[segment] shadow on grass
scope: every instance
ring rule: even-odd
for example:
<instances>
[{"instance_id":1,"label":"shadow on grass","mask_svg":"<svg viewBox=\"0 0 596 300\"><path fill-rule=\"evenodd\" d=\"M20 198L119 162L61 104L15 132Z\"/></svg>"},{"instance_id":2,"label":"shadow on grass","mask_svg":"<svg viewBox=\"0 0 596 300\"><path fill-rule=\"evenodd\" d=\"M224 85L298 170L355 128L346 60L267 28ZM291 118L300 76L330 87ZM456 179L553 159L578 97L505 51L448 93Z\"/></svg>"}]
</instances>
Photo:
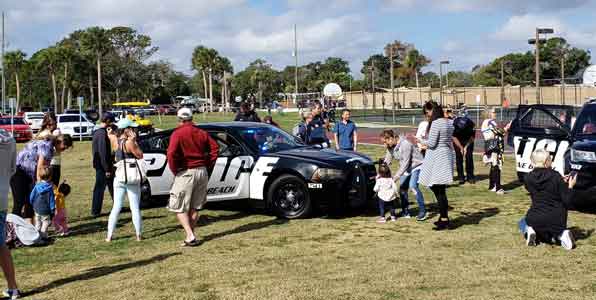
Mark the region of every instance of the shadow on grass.
<instances>
[{"instance_id":1,"label":"shadow on grass","mask_svg":"<svg viewBox=\"0 0 596 300\"><path fill-rule=\"evenodd\" d=\"M290 221L286 219L274 219L266 221L251 223L239 226L233 229L221 232L208 235L200 239L201 243L206 242L220 238L225 236L253 231L262 229L270 226L286 224Z\"/></svg>"},{"instance_id":2,"label":"shadow on grass","mask_svg":"<svg viewBox=\"0 0 596 300\"><path fill-rule=\"evenodd\" d=\"M455 218L450 220L450 228L455 229L466 225L470 225L479 224L483 219L495 216L501 211L498 208L495 207L491 208L487 208L477 212L469 213L465 212L461 212L462 216Z\"/></svg>"},{"instance_id":3,"label":"shadow on grass","mask_svg":"<svg viewBox=\"0 0 596 300\"><path fill-rule=\"evenodd\" d=\"M146 259L120 264L98 267L87 270L80 274L53 281L45 285L21 294L23 297L30 296L48 291L55 288L61 287L70 283L80 281L91 280L129 269L136 268L162 261L174 256L182 254L180 252L173 252L175 253L162 254Z\"/></svg>"},{"instance_id":4,"label":"shadow on grass","mask_svg":"<svg viewBox=\"0 0 596 300\"><path fill-rule=\"evenodd\" d=\"M70 236L77 236L82 235L93 234L99 232L103 232L107 231L107 220L103 221L104 220L99 220L94 222L88 223L79 224L75 226L70 227ZM120 227L127 224L132 222L132 218L122 218L118 220L117 227ZM162 218L165 216L150 216L141 218L145 221L147 220L158 219Z\"/></svg>"},{"instance_id":5,"label":"shadow on grass","mask_svg":"<svg viewBox=\"0 0 596 300\"><path fill-rule=\"evenodd\" d=\"M243 211L242 212L238 212L230 215L223 215L213 216L201 214L197 223L201 226L205 226L215 222L222 221L227 221L240 219L248 216L253 215Z\"/></svg>"},{"instance_id":6,"label":"shadow on grass","mask_svg":"<svg viewBox=\"0 0 596 300\"><path fill-rule=\"evenodd\" d=\"M524 185L523 183L517 180L503 185L502 184L502 188L506 191L511 191L515 189Z\"/></svg>"},{"instance_id":7,"label":"shadow on grass","mask_svg":"<svg viewBox=\"0 0 596 300\"><path fill-rule=\"evenodd\" d=\"M594 233L595 229L582 229L578 227L572 227L568 229L573 233L574 238L577 240L582 240L587 239Z\"/></svg>"}]
</instances>

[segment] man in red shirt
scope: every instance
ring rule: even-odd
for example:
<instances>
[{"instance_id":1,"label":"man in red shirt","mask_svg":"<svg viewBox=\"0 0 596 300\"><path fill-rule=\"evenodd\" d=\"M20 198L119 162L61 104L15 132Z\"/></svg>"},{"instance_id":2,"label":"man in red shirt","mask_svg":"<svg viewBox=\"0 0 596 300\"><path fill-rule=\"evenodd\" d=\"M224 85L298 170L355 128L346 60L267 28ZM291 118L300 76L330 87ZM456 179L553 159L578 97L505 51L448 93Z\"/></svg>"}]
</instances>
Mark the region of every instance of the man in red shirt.
<instances>
[{"instance_id":1,"label":"man in red shirt","mask_svg":"<svg viewBox=\"0 0 596 300\"><path fill-rule=\"evenodd\" d=\"M217 158L218 146L215 140L210 137L208 133L194 126L192 110L184 107L178 111L177 116L179 120L178 128L172 133L167 153L168 165L175 177L170 193L168 209L176 214L186 233L186 237L183 246L195 246L199 244L195 236L194 231L198 218L198 212L207 201L207 188L209 177L207 170L213 167Z\"/></svg>"}]
</instances>

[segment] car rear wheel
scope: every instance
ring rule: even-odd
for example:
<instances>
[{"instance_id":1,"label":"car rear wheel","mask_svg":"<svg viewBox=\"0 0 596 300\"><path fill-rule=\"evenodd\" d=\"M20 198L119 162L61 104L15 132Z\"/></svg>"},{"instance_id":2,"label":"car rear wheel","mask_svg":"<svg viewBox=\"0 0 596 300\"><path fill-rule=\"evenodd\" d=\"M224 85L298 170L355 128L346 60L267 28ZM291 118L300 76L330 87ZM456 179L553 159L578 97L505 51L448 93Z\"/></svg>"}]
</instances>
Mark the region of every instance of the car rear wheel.
<instances>
[{"instance_id":1,"label":"car rear wheel","mask_svg":"<svg viewBox=\"0 0 596 300\"><path fill-rule=\"evenodd\" d=\"M306 183L298 177L291 175L282 175L271 184L267 194L268 196L268 200L275 214L281 217L289 219L303 218L309 215L312 209L312 204Z\"/></svg>"}]
</instances>

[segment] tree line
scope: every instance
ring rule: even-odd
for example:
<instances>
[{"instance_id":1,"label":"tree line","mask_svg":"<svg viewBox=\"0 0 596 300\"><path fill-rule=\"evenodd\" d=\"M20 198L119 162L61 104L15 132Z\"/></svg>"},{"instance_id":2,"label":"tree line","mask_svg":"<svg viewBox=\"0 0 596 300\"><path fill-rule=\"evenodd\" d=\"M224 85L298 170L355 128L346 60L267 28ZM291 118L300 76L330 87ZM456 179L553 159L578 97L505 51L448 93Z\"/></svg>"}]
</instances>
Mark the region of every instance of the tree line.
<instances>
[{"instance_id":1,"label":"tree line","mask_svg":"<svg viewBox=\"0 0 596 300\"><path fill-rule=\"evenodd\" d=\"M295 82L296 66L288 66L278 71L264 59L258 58L242 70L235 73L230 59L222 55L215 49L202 45L195 47L189 64L196 73L191 75L176 71L170 63L164 60L155 61L151 58L160 49L152 44L152 38L129 27L91 27L86 29L74 31L56 44L38 51L29 56L21 50L5 52L5 62L7 82L7 96L16 98L18 106L51 107L58 112L76 105L75 97L84 97L86 106L96 107L101 111L105 104L123 100L168 99L177 95L195 95L222 103L238 96L264 103L277 98L282 94L292 94L296 91ZM363 61L359 71L362 76L356 76L345 59L338 57L332 57L298 66L298 93L321 92L325 84L335 82L345 90L373 90L373 83L376 88L390 88L392 79L395 87L427 87L438 88L441 81L451 87L513 85L533 86L535 59L533 51L506 54L485 65L479 65L468 71L449 71L441 78L434 72L423 72L424 68L434 63L412 44L396 40L386 44L382 52L373 54ZM541 85L560 84L561 70L564 66L564 77L571 78L590 64L590 52L574 47L561 38L551 38L541 45Z\"/></svg>"}]
</instances>

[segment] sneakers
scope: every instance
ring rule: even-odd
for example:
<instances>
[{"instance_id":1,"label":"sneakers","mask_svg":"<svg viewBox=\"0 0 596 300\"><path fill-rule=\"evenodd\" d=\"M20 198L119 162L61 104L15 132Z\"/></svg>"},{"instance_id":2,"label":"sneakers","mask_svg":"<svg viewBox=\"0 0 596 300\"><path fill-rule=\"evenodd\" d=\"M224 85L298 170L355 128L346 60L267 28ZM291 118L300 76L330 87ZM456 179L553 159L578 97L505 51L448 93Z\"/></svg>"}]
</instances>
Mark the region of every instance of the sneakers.
<instances>
[{"instance_id":1,"label":"sneakers","mask_svg":"<svg viewBox=\"0 0 596 300\"><path fill-rule=\"evenodd\" d=\"M377 221L377 223L386 223L386 221L385 217L380 217Z\"/></svg>"},{"instance_id":2,"label":"sneakers","mask_svg":"<svg viewBox=\"0 0 596 300\"><path fill-rule=\"evenodd\" d=\"M402 212L399 216L400 218L404 218L407 219L411 218L410 214L408 213L404 213Z\"/></svg>"},{"instance_id":3,"label":"sneakers","mask_svg":"<svg viewBox=\"0 0 596 300\"><path fill-rule=\"evenodd\" d=\"M390 221L392 222L394 222L398 219L394 216L391 216Z\"/></svg>"},{"instance_id":4,"label":"sneakers","mask_svg":"<svg viewBox=\"0 0 596 300\"><path fill-rule=\"evenodd\" d=\"M19 299L20 293L21 292L17 289L5 289L3 293L3 297L10 299L10 300Z\"/></svg>"},{"instance_id":5,"label":"sneakers","mask_svg":"<svg viewBox=\"0 0 596 300\"><path fill-rule=\"evenodd\" d=\"M496 187L491 188L493 189L489 189L489 191L494 192L498 191L496 189Z\"/></svg>"},{"instance_id":6,"label":"sneakers","mask_svg":"<svg viewBox=\"0 0 596 300\"><path fill-rule=\"evenodd\" d=\"M421 214L416 217L416 221L425 221L428 217L427 213L426 212L423 214Z\"/></svg>"},{"instance_id":7,"label":"sneakers","mask_svg":"<svg viewBox=\"0 0 596 300\"><path fill-rule=\"evenodd\" d=\"M535 246L537 245L536 240L536 233L533 229L533 228L529 226L527 227L526 236L526 242L527 246Z\"/></svg>"},{"instance_id":8,"label":"sneakers","mask_svg":"<svg viewBox=\"0 0 596 300\"><path fill-rule=\"evenodd\" d=\"M495 192L497 193L495 194L500 195L504 195L505 193L506 192L502 189L499 190Z\"/></svg>"},{"instance_id":9,"label":"sneakers","mask_svg":"<svg viewBox=\"0 0 596 300\"><path fill-rule=\"evenodd\" d=\"M559 238L562 247L567 250L571 250L573 249L575 245L575 241L572 233L568 230L564 230L560 237Z\"/></svg>"}]
</instances>

